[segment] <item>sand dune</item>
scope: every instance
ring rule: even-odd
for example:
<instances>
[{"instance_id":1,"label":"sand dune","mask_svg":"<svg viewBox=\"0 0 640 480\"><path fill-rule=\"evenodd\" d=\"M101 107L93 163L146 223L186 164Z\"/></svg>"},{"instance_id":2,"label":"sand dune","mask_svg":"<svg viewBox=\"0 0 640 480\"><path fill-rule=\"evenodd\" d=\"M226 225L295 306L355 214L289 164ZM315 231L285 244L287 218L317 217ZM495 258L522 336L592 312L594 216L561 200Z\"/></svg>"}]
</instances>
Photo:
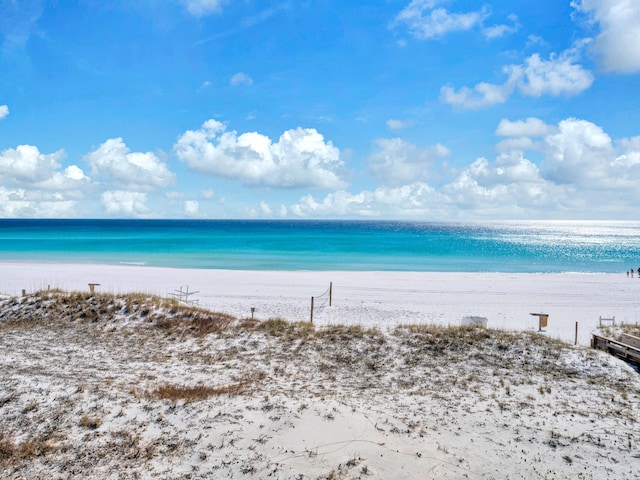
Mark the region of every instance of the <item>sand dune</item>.
<instances>
[{"instance_id":1,"label":"sand dune","mask_svg":"<svg viewBox=\"0 0 640 480\"><path fill-rule=\"evenodd\" d=\"M640 410L640 376L626 364L602 352L562 343L553 338L572 335L572 322L579 318L587 331L601 313L633 320L633 297L640 280L610 275L509 275L190 271L124 267L4 264L1 291L11 293L57 287L82 290L82 294L53 291L0 297L0 454L1 478L121 478L428 479L455 478L510 479L639 478ZM144 291L163 295L186 283L199 292L198 299L213 310L228 311L241 319L192 309L181 310L140 295L109 295L104 292ZM308 313L307 296L324 291L329 281L334 281L335 304L318 315L315 327L276 320L255 323L244 319L255 305L256 316L306 320ZM495 329L448 329L433 326L397 327L407 323L457 324L462 314L485 315ZM548 331L540 335L529 312L545 308L551 314ZM88 295L89 281L100 283L101 294Z\"/></svg>"}]
</instances>

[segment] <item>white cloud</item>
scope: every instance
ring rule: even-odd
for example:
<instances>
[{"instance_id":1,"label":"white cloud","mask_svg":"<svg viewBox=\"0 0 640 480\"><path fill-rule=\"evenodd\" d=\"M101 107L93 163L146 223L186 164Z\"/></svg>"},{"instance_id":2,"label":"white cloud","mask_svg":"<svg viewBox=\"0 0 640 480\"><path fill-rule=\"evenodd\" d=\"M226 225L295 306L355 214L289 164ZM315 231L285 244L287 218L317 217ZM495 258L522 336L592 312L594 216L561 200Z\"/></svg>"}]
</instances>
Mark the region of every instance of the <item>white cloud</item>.
<instances>
[{"instance_id":1,"label":"white cloud","mask_svg":"<svg viewBox=\"0 0 640 480\"><path fill-rule=\"evenodd\" d=\"M226 126L215 120L207 120L199 130L185 132L174 146L174 150L179 159L187 163L189 167L199 172L226 177L251 185L263 185L280 188L307 187L330 188L344 188L345 182L339 177L339 172L344 166L338 149L330 142L325 142L324 137L314 129L298 128L284 132L275 144L270 138L255 132L246 133L239 135L234 131L226 131Z\"/></svg>"},{"instance_id":2,"label":"white cloud","mask_svg":"<svg viewBox=\"0 0 640 480\"><path fill-rule=\"evenodd\" d=\"M344 191L339 191L329 194L323 199L319 201L310 195L302 197L298 204L292 205L289 209L294 216L301 217L363 216L368 217L411 217L430 215L430 218L440 217L442 212L446 207L446 202L439 193L425 183L416 182L411 184L395 187L380 187L372 191L365 191L355 194Z\"/></svg>"},{"instance_id":3,"label":"white cloud","mask_svg":"<svg viewBox=\"0 0 640 480\"><path fill-rule=\"evenodd\" d=\"M47 218L74 217L78 215L77 206L77 201L63 198L60 194L46 194L36 191L29 191L22 188L14 189L8 189L0 185L0 217L5 218L18 218L23 217L42 218Z\"/></svg>"},{"instance_id":4,"label":"white cloud","mask_svg":"<svg viewBox=\"0 0 640 480\"><path fill-rule=\"evenodd\" d=\"M498 38L515 33L519 30L521 26L518 17L514 14L512 14L507 17L512 23L512 25L508 25L502 24L484 28L482 31L486 38L489 39Z\"/></svg>"},{"instance_id":5,"label":"white cloud","mask_svg":"<svg viewBox=\"0 0 640 480\"><path fill-rule=\"evenodd\" d=\"M118 188L130 187L141 188L164 187L175 182L175 176L161 160L154 154L150 152L145 153L131 152L121 138L114 138L106 141L95 150L84 157L86 162L92 167L92 175L101 175L117 183Z\"/></svg>"},{"instance_id":6,"label":"white cloud","mask_svg":"<svg viewBox=\"0 0 640 480\"><path fill-rule=\"evenodd\" d=\"M7 105L0 105L0 119L2 119L8 116L9 114L9 109Z\"/></svg>"},{"instance_id":7,"label":"white cloud","mask_svg":"<svg viewBox=\"0 0 640 480\"><path fill-rule=\"evenodd\" d=\"M206 80L198 87L197 92L199 92L211 87L212 83L210 81Z\"/></svg>"},{"instance_id":8,"label":"white cloud","mask_svg":"<svg viewBox=\"0 0 640 480\"><path fill-rule=\"evenodd\" d=\"M24 189L20 189L10 190L0 185L0 216L4 218L33 216L33 203L26 198L26 193Z\"/></svg>"},{"instance_id":9,"label":"white cloud","mask_svg":"<svg viewBox=\"0 0 640 480\"><path fill-rule=\"evenodd\" d=\"M532 34L531 34L527 37L526 48L530 48L534 46L539 46L548 47L548 45L546 41L540 36Z\"/></svg>"},{"instance_id":10,"label":"white cloud","mask_svg":"<svg viewBox=\"0 0 640 480\"><path fill-rule=\"evenodd\" d=\"M472 89L468 87L462 87L457 91L451 86L442 86L440 98L443 102L462 109L478 109L504 103L516 89L523 95L537 97L544 95L558 96L563 95L576 95L590 87L593 81L593 75L576 62L580 44L576 48L568 49L559 56L552 54L548 60L543 60L538 54L534 54L527 58L523 64L504 66L503 71L509 75L504 84L500 85L481 82Z\"/></svg>"},{"instance_id":11,"label":"white cloud","mask_svg":"<svg viewBox=\"0 0 640 480\"><path fill-rule=\"evenodd\" d=\"M0 188L1 192L0 197L0 216L37 217L53 217L58 216L73 217L79 214L75 209L79 200L85 197L86 192L91 186L91 179L85 176L83 171L76 165L68 166L62 171L60 161L64 156L63 150L50 154L42 154L37 147L28 145L21 145L13 149L7 149L0 154Z\"/></svg>"},{"instance_id":12,"label":"white cloud","mask_svg":"<svg viewBox=\"0 0 640 480\"><path fill-rule=\"evenodd\" d=\"M624 179L629 178L631 182L636 182L640 181L640 136L627 139L623 139L617 142L619 147L622 152L614 161L614 166L619 169L623 170L622 177Z\"/></svg>"},{"instance_id":13,"label":"white cloud","mask_svg":"<svg viewBox=\"0 0 640 480\"><path fill-rule=\"evenodd\" d=\"M266 202L262 201L260 203L260 208L264 216L271 216L273 212L271 208Z\"/></svg>"},{"instance_id":14,"label":"white cloud","mask_svg":"<svg viewBox=\"0 0 640 480\"><path fill-rule=\"evenodd\" d=\"M62 172L55 172L48 178L40 182L35 183L34 187L41 189L47 190L66 191L77 196L81 196L83 190L91 183L91 179L85 175L81 168L75 165L70 165Z\"/></svg>"},{"instance_id":15,"label":"white cloud","mask_svg":"<svg viewBox=\"0 0 640 480\"><path fill-rule=\"evenodd\" d=\"M442 3L442 0L412 0L412 2L399 13L391 26L396 26L400 24L405 24L414 37L420 39L427 39L441 37L450 32L469 30L478 25L490 15L486 8L476 11L465 13L452 13L443 8L435 8L437 4Z\"/></svg>"},{"instance_id":16,"label":"white cloud","mask_svg":"<svg viewBox=\"0 0 640 480\"><path fill-rule=\"evenodd\" d=\"M198 17L205 16L212 13L218 13L222 11L222 7L228 0L181 0L186 6L188 11L193 15Z\"/></svg>"},{"instance_id":17,"label":"white cloud","mask_svg":"<svg viewBox=\"0 0 640 480\"><path fill-rule=\"evenodd\" d=\"M610 166L615 157L611 138L598 126L588 121L576 119L567 119L560 122L557 133L545 137L546 149L546 154L543 166L545 176L556 183L565 184L573 184L583 187L600 188L611 184L616 180L612 178Z\"/></svg>"},{"instance_id":18,"label":"white cloud","mask_svg":"<svg viewBox=\"0 0 640 480\"><path fill-rule=\"evenodd\" d=\"M496 145L495 149L500 152L510 151L517 150L543 150L543 144L539 141L535 141L530 137L525 136L515 137L512 136L500 141Z\"/></svg>"},{"instance_id":19,"label":"white cloud","mask_svg":"<svg viewBox=\"0 0 640 480\"><path fill-rule=\"evenodd\" d=\"M578 64L574 63L576 59L572 50L568 50L558 57L552 55L549 60L542 60L538 54L534 54L527 58L524 65L513 65L505 68L510 74L510 81L516 81L519 91L527 96L538 97L545 94L554 96L567 95L575 95L589 88L593 82L593 74Z\"/></svg>"},{"instance_id":20,"label":"white cloud","mask_svg":"<svg viewBox=\"0 0 640 480\"><path fill-rule=\"evenodd\" d=\"M588 15L593 22L599 24L600 30L595 39L593 46L593 50L596 54L602 67L608 71L623 73L634 73L640 71L640 2L636 0L573 0L571 4L575 9Z\"/></svg>"},{"instance_id":21,"label":"white cloud","mask_svg":"<svg viewBox=\"0 0 640 480\"><path fill-rule=\"evenodd\" d=\"M556 126L547 125L537 119L529 118L525 121L511 122L505 120L501 121L496 132L509 138L498 144L498 150L515 156L520 151L527 149L537 149L543 156L540 166L540 177L550 184L581 191L585 201L591 199L595 206L607 203L606 195L616 198L620 196L637 196L637 186L640 182L640 137L620 140L614 143L609 135L600 127L589 121L572 118L565 119Z\"/></svg>"},{"instance_id":22,"label":"white cloud","mask_svg":"<svg viewBox=\"0 0 640 480\"><path fill-rule=\"evenodd\" d=\"M206 190L202 190L200 193L203 199L208 200L214 198L215 196L216 195L214 190L210 189L204 189Z\"/></svg>"},{"instance_id":23,"label":"white cloud","mask_svg":"<svg viewBox=\"0 0 640 480\"><path fill-rule=\"evenodd\" d=\"M450 220L454 218L559 218L587 212L594 217L610 218L612 212L623 214L636 207L640 196L640 136L613 141L603 129L588 121L569 118L552 127L533 117L522 121L502 121L496 130L515 148L509 149L506 143L495 159L478 158L436 189L425 182L413 180L356 193L339 190L319 199L307 194L288 209L291 215L301 217L355 217L424 218ZM535 147L542 158L539 162L526 158L523 146ZM397 141L400 151L406 151L406 146L401 141ZM405 165L404 159L398 163L400 172ZM397 181L410 176L399 174ZM391 172L394 163L390 162L387 166Z\"/></svg>"},{"instance_id":24,"label":"white cloud","mask_svg":"<svg viewBox=\"0 0 640 480\"><path fill-rule=\"evenodd\" d=\"M230 84L233 86L251 86L253 83L253 79L248 75L244 73L240 72L232 76L230 80Z\"/></svg>"},{"instance_id":25,"label":"white cloud","mask_svg":"<svg viewBox=\"0 0 640 480\"><path fill-rule=\"evenodd\" d=\"M499 124L496 130L496 135L506 137L519 137L523 136L534 137L540 137L555 131L557 127L545 124L541 119L530 117L525 120L511 121L507 119L502 119Z\"/></svg>"},{"instance_id":26,"label":"white cloud","mask_svg":"<svg viewBox=\"0 0 640 480\"><path fill-rule=\"evenodd\" d=\"M508 82L503 85L498 85L481 82L472 89L464 86L457 91L451 86L445 86L441 88L440 97L443 102L462 109L478 109L491 106L498 104L505 103L515 88L512 83Z\"/></svg>"},{"instance_id":27,"label":"white cloud","mask_svg":"<svg viewBox=\"0 0 640 480\"><path fill-rule=\"evenodd\" d=\"M21 145L14 149L11 148L3 151L0 155L0 175L5 178L19 183L26 182L31 183L45 180L52 176L54 171L60 167L59 161L64 155L64 151L61 150L52 154L42 154L36 146L25 145Z\"/></svg>"},{"instance_id":28,"label":"white cloud","mask_svg":"<svg viewBox=\"0 0 640 480\"><path fill-rule=\"evenodd\" d=\"M119 190L117 191L107 191L102 194L101 199L102 204L106 212L113 215L136 216L144 216L150 212L146 205L147 199L146 193L140 192L123 191Z\"/></svg>"},{"instance_id":29,"label":"white cloud","mask_svg":"<svg viewBox=\"0 0 640 480\"><path fill-rule=\"evenodd\" d=\"M415 181L426 181L434 174L430 171L436 158L449 156L450 152L445 146L438 144L428 149L421 149L401 139L380 139L375 141L376 150L369 158L370 169L373 175L385 184L398 185Z\"/></svg>"},{"instance_id":30,"label":"white cloud","mask_svg":"<svg viewBox=\"0 0 640 480\"><path fill-rule=\"evenodd\" d=\"M184 211L185 215L190 216L194 216L198 215L199 211L199 202L195 200L186 200L184 203Z\"/></svg>"},{"instance_id":31,"label":"white cloud","mask_svg":"<svg viewBox=\"0 0 640 480\"><path fill-rule=\"evenodd\" d=\"M386 123L387 127L391 130L399 130L411 127L415 125L415 122L410 120L409 121L405 121L394 119L389 119Z\"/></svg>"},{"instance_id":32,"label":"white cloud","mask_svg":"<svg viewBox=\"0 0 640 480\"><path fill-rule=\"evenodd\" d=\"M478 216L495 216L520 217L536 211L545 213L549 207L554 208L563 200L565 189L560 188L541 178L538 167L534 163L523 157L521 153L507 154L503 153L493 163L484 158L478 159L460 173L457 178L442 189L443 193L457 209L470 212Z\"/></svg>"}]
</instances>

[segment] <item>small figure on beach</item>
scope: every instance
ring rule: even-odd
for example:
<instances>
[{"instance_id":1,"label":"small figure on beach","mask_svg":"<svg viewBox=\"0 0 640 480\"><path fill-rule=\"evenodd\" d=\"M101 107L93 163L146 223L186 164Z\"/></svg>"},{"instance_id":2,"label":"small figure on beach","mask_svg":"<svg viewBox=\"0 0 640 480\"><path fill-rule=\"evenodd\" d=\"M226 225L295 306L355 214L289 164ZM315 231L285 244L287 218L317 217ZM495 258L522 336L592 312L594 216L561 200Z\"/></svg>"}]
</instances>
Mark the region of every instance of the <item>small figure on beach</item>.
<instances>
[{"instance_id":1,"label":"small figure on beach","mask_svg":"<svg viewBox=\"0 0 640 480\"><path fill-rule=\"evenodd\" d=\"M631 278L633 278L634 273L634 269L632 268L630 271Z\"/></svg>"}]
</instances>

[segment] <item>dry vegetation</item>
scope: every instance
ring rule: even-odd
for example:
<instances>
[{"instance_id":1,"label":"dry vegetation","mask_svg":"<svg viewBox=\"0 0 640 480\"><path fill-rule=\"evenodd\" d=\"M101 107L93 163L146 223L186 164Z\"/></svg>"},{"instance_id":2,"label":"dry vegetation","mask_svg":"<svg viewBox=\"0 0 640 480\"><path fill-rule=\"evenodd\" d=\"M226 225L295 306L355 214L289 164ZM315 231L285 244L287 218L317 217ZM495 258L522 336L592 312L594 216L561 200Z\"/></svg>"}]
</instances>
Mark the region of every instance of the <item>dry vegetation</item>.
<instances>
[{"instance_id":1,"label":"dry vegetation","mask_svg":"<svg viewBox=\"0 0 640 480\"><path fill-rule=\"evenodd\" d=\"M618 324L613 326L611 325L601 326L599 330L603 336L616 340L621 340L623 334L631 335L640 338L640 324Z\"/></svg>"},{"instance_id":2,"label":"dry vegetation","mask_svg":"<svg viewBox=\"0 0 640 480\"><path fill-rule=\"evenodd\" d=\"M640 442L638 423L640 393L625 369L613 368L602 353L576 348L534 333L500 331L474 327L454 328L406 325L385 331L357 326L333 326L318 328L311 324L272 319L263 322L182 306L173 301L141 295L108 295L44 291L25 297L0 299L0 345L5 356L0 368L0 467L2 478L197 478L224 477L233 472L249 477L300 478L262 450L290 415L300 418L313 404L326 423L338 416L342 404L356 412L368 401L382 409L406 400L415 410L398 413L390 425L375 427L412 441L455 421L452 416L484 410L517 419L513 441L526 443L525 417L540 415L540 428L549 430L547 450L563 456L568 472L575 460L560 448L576 442L601 449L606 441L615 446L605 453L619 462L640 462L635 451ZM313 478L375 478L364 459L353 457ZM555 417L571 422L573 417L596 426L599 417L615 416L625 434L597 430L551 429ZM234 426L247 417L265 432L240 449L235 446L247 441ZM571 402L574 391L593 396L590 401ZM440 454L447 457L454 448L437 445ZM502 478L491 473L480 478ZM242 407L233 399L243 399Z\"/></svg>"}]
</instances>

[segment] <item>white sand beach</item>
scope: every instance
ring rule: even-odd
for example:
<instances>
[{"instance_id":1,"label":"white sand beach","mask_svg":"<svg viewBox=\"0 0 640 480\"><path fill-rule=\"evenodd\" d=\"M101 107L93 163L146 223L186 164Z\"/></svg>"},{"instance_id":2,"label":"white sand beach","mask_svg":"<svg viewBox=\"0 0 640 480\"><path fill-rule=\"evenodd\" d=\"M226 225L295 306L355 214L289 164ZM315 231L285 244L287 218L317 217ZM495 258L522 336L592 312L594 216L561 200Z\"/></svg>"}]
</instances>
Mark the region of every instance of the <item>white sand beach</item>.
<instances>
[{"instance_id":1,"label":"white sand beach","mask_svg":"<svg viewBox=\"0 0 640 480\"><path fill-rule=\"evenodd\" d=\"M249 271L157 268L136 266L1 262L0 267L0 292L18 296L24 288L28 292L53 288L68 290L88 291L88 283L97 283L96 291L106 293L146 293L166 297L182 287L196 293L190 297L204 307L240 317L250 317L252 306L258 319L280 318L290 321L309 321L311 296L320 296L333 284L332 306L314 314L314 323L376 326L383 327L405 324L459 325L463 316L479 316L488 318L488 327L519 330L538 330L540 320L530 313L544 313L549 315L546 335L573 343L575 339L575 325L578 321L578 344L589 345L591 333L598 325L599 317L615 318L617 322L640 323L640 277L629 278L624 274L594 274L572 273L551 274L485 273L302 271Z\"/></svg>"},{"instance_id":2,"label":"white sand beach","mask_svg":"<svg viewBox=\"0 0 640 480\"><path fill-rule=\"evenodd\" d=\"M235 478L256 479L621 479L640 479L640 375L624 362L586 346L600 316L615 316L617 322L635 323L640 279L608 274L517 274L225 271L169 269L126 266L1 263L0 270L0 454L1 478L180 479ZM119 297L70 296L52 289L88 291L91 282L100 293L142 292L164 297L187 284L202 307L249 318L253 306L257 319L309 320L310 296L322 294L333 281L333 305L317 314L315 334L302 325L271 333L256 327L199 334L172 313ZM487 317L489 327L517 331L514 335L486 330L433 333L429 330L394 328L402 324L458 325L465 314ZM542 336L528 334L539 326L532 312L549 313L549 324ZM579 322L579 345L573 348L575 322ZM377 326L376 331L337 326ZM200 398L193 398L200 387L206 393Z\"/></svg>"}]
</instances>

